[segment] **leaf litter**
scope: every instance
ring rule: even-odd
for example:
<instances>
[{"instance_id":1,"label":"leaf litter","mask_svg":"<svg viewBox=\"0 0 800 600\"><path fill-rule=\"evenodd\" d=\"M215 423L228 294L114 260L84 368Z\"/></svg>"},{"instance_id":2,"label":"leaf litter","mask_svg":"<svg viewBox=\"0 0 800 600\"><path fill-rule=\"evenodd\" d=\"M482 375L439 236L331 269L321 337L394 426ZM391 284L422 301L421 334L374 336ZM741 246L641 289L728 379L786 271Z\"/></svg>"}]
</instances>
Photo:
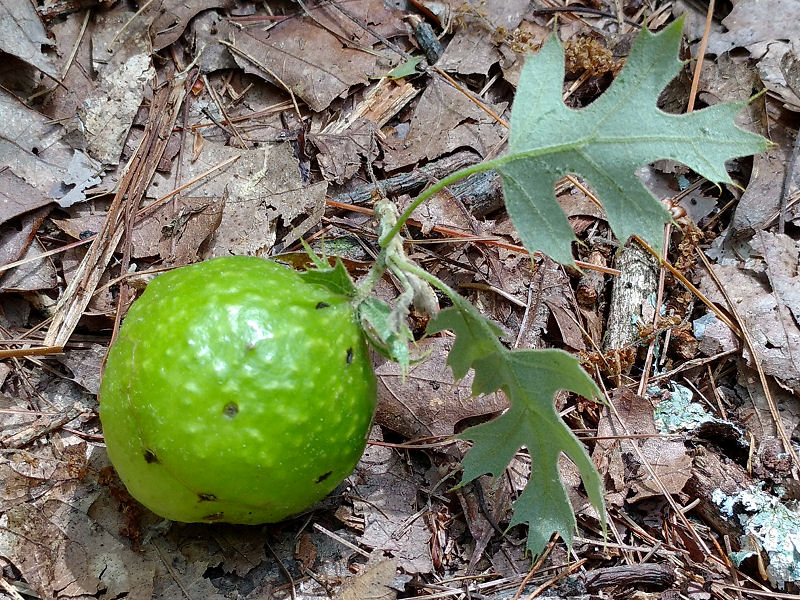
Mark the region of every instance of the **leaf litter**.
<instances>
[{"instance_id":1,"label":"leaf litter","mask_svg":"<svg viewBox=\"0 0 800 600\"><path fill-rule=\"evenodd\" d=\"M505 419L474 431L511 423L516 415L498 394L469 399L470 380L455 383L445 366L444 336L419 341L419 356L432 355L404 378L390 362L378 367L386 391L372 446L347 483L311 513L281 525L253 528L167 524L140 508L123 490L106 461L95 411L100 365L119 300L120 257L131 256L131 271L173 266L229 252L273 255L297 247L298 238L354 241L369 248L375 228L369 217L325 206L325 199L370 191L370 161L378 179L412 174L421 182L409 194L435 179L419 170L469 147L485 159L502 151L506 131L477 99L506 121L523 62L519 51L537 51L553 30L555 10L519 3L451 3L440 21L438 3L414 3L443 40L445 52L438 66L469 92L458 91L421 65L414 74L389 85L380 79L422 44L403 17L417 9L377 1L270 4L271 12L242 3L184 2L150 6L139 14L123 3L88 11L77 4L47 5L31 15L28 3L4 3L0 22L18 27L6 49L22 67L2 74L2 265L25 262L0 272L2 473L0 556L3 582L14 592L42 597L455 597L466 592L498 598L530 593L543 583L560 597L579 597L586 589L613 597L652 580L669 591L693 593L699 571L714 594L723 597L752 578L796 592L796 578L769 538L758 537L776 523L743 514L734 520L710 499L718 487L742 505L745 493L765 489L777 511L800 496L761 384L745 364L762 367L777 383L770 392L790 434L797 431L797 183L790 177L797 108L793 58L797 21L780 16L790 2L743 2L713 26L699 99L713 105L719 100L748 100L763 85L767 90L736 117L750 131L771 132L777 146L754 159L728 162L728 170L701 173L732 183L701 187L701 194L687 197L687 182L702 184L697 172L651 169L661 197L702 199L703 210L689 211L704 236L687 249L675 234L668 257L709 249L719 264L714 267L754 340L758 363L716 316L689 358L678 351L678 323L712 314L668 277L657 310L619 354L588 351L600 345L613 275L600 276L599 294L588 309L569 298L581 274L549 263L530 262L502 207L475 211L485 191L474 180L429 211L413 257L465 294L486 315L501 323L507 345L521 348L587 349L580 356L588 369L614 374L597 380L616 389L610 396L618 409L616 416L584 397L559 393L556 406L566 427L605 465L602 484L581 485L576 468L563 460L547 477L557 493L559 473L580 527L560 529L582 562L573 574L564 545L541 539L549 554L520 588L531 563L523 555L548 506L524 514L531 531L512 518L510 503L520 501L529 471L541 478L542 464L527 439L511 459L492 457L496 479L484 477L454 491L467 444L441 444L442 438L498 414ZM177 112L140 197L153 208L137 220L128 238L101 238L111 195L142 148L156 89L199 57L205 79L190 71L186 106ZM655 30L670 17L670 5L598 2L596 12L558 11L558 35L569 44L591 35L623 59L634 27L646 18ZM632 394L653 343L653 370L645 375L656 381L664 373L691 390L717 425L678 439L658 433L654 410L658 397ZM63 309L54 305L96 233L117 255L98 267L80 292L92 297L62 330L69 341L61 356L22 358L42 345L45 320ZM607 218L590 207L574 211L564 230L583 245L553 251L564 263L602 249L596 259L613 267L617 245ZM615 74L594 69L551 75L570 107L600 106ZM618 569L647 555L672 576L649 580L643 570L607 584L596 569ZM604 543L586 493L605 493L611 509L611 539ZM695 260L684 272L711 300L724 307L725 300ZM695 535L712 547L728 533L739 576L733 578L722 553L704 553ZM684 507L699 499L694 533L671 513L664 492ZM696 54L704 14L688 11L687 36ZM558 182L556 198L562 208L581 194L573 183ZM610 224L625 237L631 226L619 226L631 213L613 209ZM666 75L643 92L654 104ZM740 445L741 430L750 433L754 459ZM755 69L730 50L743 46L755 62ZM393 100L378 108L369 94L376 90ZM482 471L475 458L466 460L467 477ZM661 229L643 237L657 247ZM540 270L557 270L562 276L537 277Z\"/></svg>"}]
</instances>

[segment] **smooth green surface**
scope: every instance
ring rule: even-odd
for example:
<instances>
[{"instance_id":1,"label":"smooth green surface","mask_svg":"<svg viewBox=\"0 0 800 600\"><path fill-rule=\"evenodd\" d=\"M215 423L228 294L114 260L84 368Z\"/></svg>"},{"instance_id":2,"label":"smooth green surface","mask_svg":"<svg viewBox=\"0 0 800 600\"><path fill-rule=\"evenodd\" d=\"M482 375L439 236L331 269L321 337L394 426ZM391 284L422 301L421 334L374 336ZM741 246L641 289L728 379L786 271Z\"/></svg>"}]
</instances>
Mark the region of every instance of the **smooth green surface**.
<instances>
[{"instance_id":1,"label":"smooth green surface","mask_svg":"<svg viewBox=\"0 0 800 600\"><path fill-rule=\"evenodd\" d=\"M270 261L252 257L226 257L178 269L157 277L130 309L109 356L100 391L100 411L109 457L132 496L159 515L177 521L220 521L251 524L278 521L306 509L334 489L351 472L363 452L376 402L376 385L367 348L348 299L305 281L294 271Z\"/></svg>"}]
</instances>

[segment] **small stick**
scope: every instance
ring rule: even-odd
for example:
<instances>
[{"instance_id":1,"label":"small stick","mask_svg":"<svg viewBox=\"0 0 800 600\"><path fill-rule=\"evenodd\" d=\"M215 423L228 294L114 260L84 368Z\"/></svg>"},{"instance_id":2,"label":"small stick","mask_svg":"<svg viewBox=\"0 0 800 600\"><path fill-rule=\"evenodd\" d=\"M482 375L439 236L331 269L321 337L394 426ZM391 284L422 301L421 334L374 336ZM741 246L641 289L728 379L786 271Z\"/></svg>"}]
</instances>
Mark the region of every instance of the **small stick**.
<instances>
[{"instance_id":1,"label":"small stick","mask_svg":"<svg viewBox=\"0 0 800 600\"><path fill-rule=\"evenodd\" d=\"M314 529L328 536L354 551L363 556L370 559L370 554L362 549L355 545L338 535L330 531L317 523L314 523L313 526Z\"/></svg>"}]
</instances>

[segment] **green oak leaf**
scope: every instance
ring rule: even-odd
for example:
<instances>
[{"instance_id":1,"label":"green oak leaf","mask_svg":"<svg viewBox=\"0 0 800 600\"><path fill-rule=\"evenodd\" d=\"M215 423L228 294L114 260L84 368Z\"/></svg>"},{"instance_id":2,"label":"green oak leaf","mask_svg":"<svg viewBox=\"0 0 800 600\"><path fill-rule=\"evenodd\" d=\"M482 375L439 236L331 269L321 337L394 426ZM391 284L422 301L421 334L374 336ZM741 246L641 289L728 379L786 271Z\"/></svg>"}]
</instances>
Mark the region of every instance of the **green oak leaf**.
<instances>
[{"instance_id":1,"label":"green oak leaf","mask_svg":"<svg viewBox=\"0 0 800 600\"><path fill-rule=\"evenodd\" d=\"M724 164L727 159L762 152L769 145L765 138L736 127L733 118L743 107L743 103L727 103L680 115L664 113L655 105L662 90L678 73L683 64L677 59L683 20L678 20L656 35L644 29L637 38L624 67L606 92L586 108L575 110L566 106L561 98L564 75L564 52L554 33L537 54L528 58L522 71L512 111L508 154L494 162L502 178L508 212L528 251L542 251L562 264L573 264L570 244L576 238L553 193L555 182L564 175L575 174L585 179L594 190L605 208L612 230L623 241L636 234L656 249L661 249L664 224L671 218L661 204L633 173L637 168L659 159L672 159L689 167L710 181L731 183Z\"/></svg>"},{"instance_id":2,"label":"green oak leaf","mask_svg":"<svg viewBox=\"0 0 800 600\"><path fill-rule=\"evenodd\" d=\"M518 450L525 446L531 455L532 473L524 491L515 504L511 526L521 523L529 523L527 548L535 556L541 554L553 532L558 532L569 546L572 541L577 522L558 471L559 454L564 452L578 467L591 502L604 520L603 489L601 479L583 446L557 414L552 398L558 390L567 389L588 398L600 398L600 390L581 368L577 359L560 350L508 350L498 341L499 328L479 314L468 302L453 295L454 306L443 310L428 326L429 333L450 329L456 332L456 340L447 360L458 380L472 367L475 373L472 388L473 395L488 394L501 389L512 404L509 410L494 420L468 429L458 437L473 441L474 445L464 459L462 485L487 472L496 476L502 473Z\"/></svg>"},{"instance_id":3,"label":"green oak leaf","mask_svg":"<svg viewBox=\"0 0 800 600\"><path fill-rule=\"evenodd\" d=\"M333 267L331 267L327 260L321 258L308 249L315 264L315 268L300 272L301 277L307 282L321 285L333 292L352 299L356 294L356 290L353 281L344 265L338 257Z\"/></svg>"},{"instance_id":4,"label":"green oak leaf","mask_svg":"<svg viewBox=\"0 0 800 600\"><path fill-rule=\"evenodd\" d=\"M389 72L386 76L393 79L398 79L411 76L415 74L417 65L422 61L422 57L412 57L402 63Z\"/></svg>"}]
</instances>

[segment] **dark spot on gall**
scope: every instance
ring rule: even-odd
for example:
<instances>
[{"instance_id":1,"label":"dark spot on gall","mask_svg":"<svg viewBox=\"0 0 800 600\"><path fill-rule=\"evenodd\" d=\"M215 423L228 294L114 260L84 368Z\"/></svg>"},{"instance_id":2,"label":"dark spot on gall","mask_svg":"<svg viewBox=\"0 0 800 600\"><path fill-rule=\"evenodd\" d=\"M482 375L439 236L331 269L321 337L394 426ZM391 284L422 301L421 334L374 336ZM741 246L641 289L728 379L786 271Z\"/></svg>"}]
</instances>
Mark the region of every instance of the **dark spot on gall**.
<instances>
[{"instance_id":1,"label":"dark spot on gall","mask_svg":"<svg viewBox=\"0 0 800 600\"><path fill-rule=\"evenodd\" d=\"M212 494L198 493L198 497L201 502L207 502L216 501L216 496Z\"/></svg>"},{"instance_id":2,"label":"dark spot on gall","mask_svg":"<svg viewBox=\"0 0 800 600\"><path fill-rule=\"evenodd\" d=\"M230 402L225 405L223 409L223 413L226 417L231 418L237 415L239 409L238 405L234 402Z\"/></svg>"},{"instance_id":3,"label":"dark spot on gall","mask_svg":"<svg viewBox=\"0 0 800 600\"><path fill-rule=\"evenodd\" d=\"M319 309L326 308L330 306L330 304L325 302L318 302L315 307L315 309Z\"/></svg>"},{"instance_id":4,"label":"dark spot on gall","mask_svg":"<svg viewBox=\"0 0 800 600\"><path fill-rule=\"evenodd\" d=\"M326 480L332 473L332 471L328 471L317 478L315 483L319 484L320 483Z\"/></svg>"},{"instance_id":5,"label":"dark spot on gall","mask_svg":"<svg viewBox=\"0 0 800 600\"><path fill-rule=\"evenodd\" d=\"M152 464L160 462L159 461L156 455L152 450L146 449L144 453L144 459L148 464Z\"/></svg>"},{"instance_id":6,"label":"dark spot on gall","mask_svg":"<svg viewBox=\"0 0 800 600\"><path fill-rule=\"evenodd\" d=\"M353 357L353 350L352 348L348 348L346 358L346 364L349 365L352 363Z\"/></svg>"},{"instance_id":7,"label":"dark spot on gall","mask_svg":"<svg viewBox=\"0 0 800 600\"><path fill-rule=\"evenodd\" d=\"M223 512L216 512L218 513L213 513L202 517L203 522L204 521L213 522L222 520L224 516Z\"/></svg>"}]
</instances>

